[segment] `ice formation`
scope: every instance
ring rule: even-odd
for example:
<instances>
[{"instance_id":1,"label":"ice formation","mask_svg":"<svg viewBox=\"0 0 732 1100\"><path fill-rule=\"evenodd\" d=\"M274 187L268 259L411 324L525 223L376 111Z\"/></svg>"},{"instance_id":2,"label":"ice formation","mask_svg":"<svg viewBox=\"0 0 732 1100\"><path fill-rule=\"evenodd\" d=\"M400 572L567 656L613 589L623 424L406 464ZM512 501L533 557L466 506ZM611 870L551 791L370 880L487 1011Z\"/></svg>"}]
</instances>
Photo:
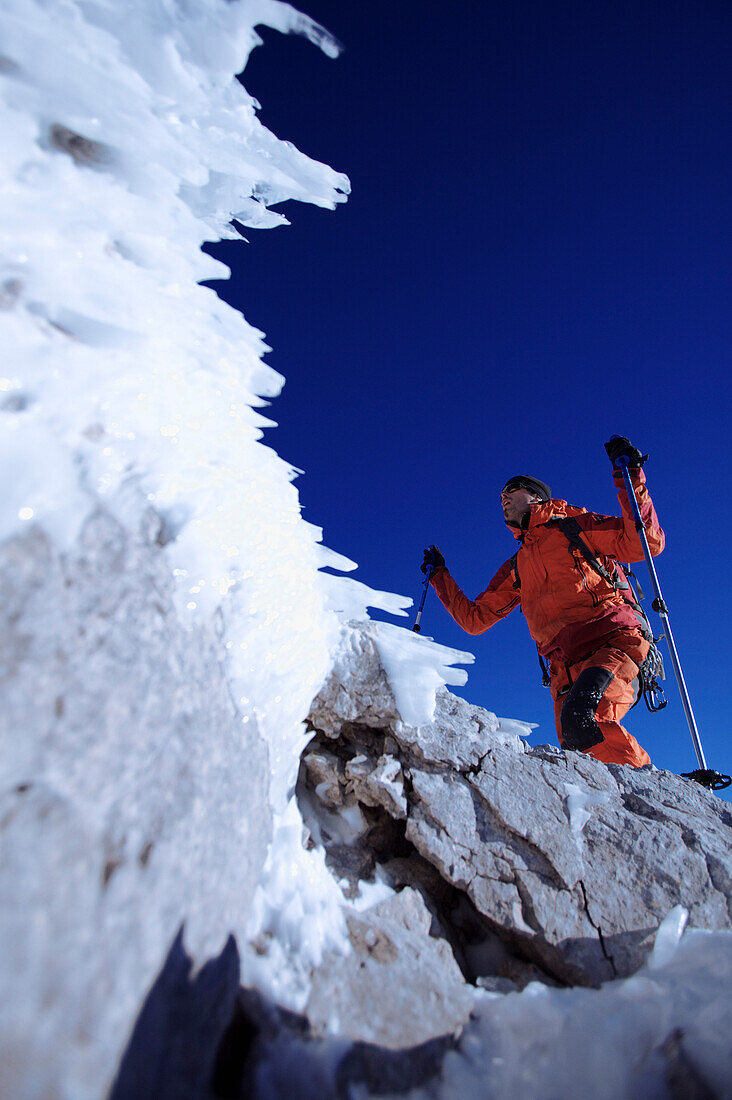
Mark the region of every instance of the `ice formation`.
<instances>
[{"instance_id":1,"label":"ice formation","mask_svg":"<svg viewBox=\"0 0 732 1100\"><path fill-rule=\"evenodd\" d=\"M592 794L582 789L579 785L571 783L564 784L567 795L567 808L572 832L579 836L590 817L591 807L597 805L601 805L609 801L608 796L603 792Z\"/></svg>"},{"instance_id":2,"label":"ice formation","mask_svg":"<svg viewBox=\"0 0 732 1100\"><path fill-rule=\"evenodd\" d=\"M302 1002L309 968L327 946L343 945L339 888L323 868L322 853L304 851L293 793L308 706L326 673L343 618L366 618L368 605L402 616L410 601L322 571L323 566L350 571L354 564L322 546L322 531L301 519L294 469L261 442L265 405L279 392L284 378L261 360L268 349L261 334L201 283L228 270L200 250L203 240L236 236L231 218L256 229L287 222L272 206L290 198L332 209L348 197L349 179L275 137L257 120L257 103L235 78L260 40L253 27L260 24L304 35L332 58L340 48L326 30L278 0L201 0L185 5L167 0L131 0L123 5L97 0L7 0L1 11L0 130L3 201L0 279L4 358L1 385L0 465L5 489L0 507L0 542L7 545L35 528L61 553L70 552L89 517L101 507L126 531L136 530L147 508L162 520L158 538L174 588L179 623L193 634L204 624L214 624L226 661L229 691L242 723L255 723L268 748L274 832L264 881L251 911L248 935L266 934L272 949L253 962L251 976L289 1004ZM25 784L29 750L14 752L8 729L2 763L6 788ZM431 663L424 708L459 656L443 649ZM37 761L33 778L68 794L69 776ZM194 952L213 946L192 918L186 934ZM98 821L104 812L102 800L87 810ZM132 727L127 752L136 752Z\"/></svg>"}]
</instances>

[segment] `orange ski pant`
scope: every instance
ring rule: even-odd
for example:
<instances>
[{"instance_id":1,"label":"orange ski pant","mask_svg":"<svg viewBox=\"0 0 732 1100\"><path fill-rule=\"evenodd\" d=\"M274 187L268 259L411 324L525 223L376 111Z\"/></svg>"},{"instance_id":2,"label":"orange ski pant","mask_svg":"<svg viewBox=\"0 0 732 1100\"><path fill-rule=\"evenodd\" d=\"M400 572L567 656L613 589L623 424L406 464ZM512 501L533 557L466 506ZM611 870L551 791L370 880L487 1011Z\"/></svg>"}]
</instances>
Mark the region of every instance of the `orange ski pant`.
<instances>
[{"instance_id":1,"label":"orange ski pant","mask_svg":"<svg viewBox=\"0 0 732 1100\"><path fill-rule=\"evenodd\" d=\"M649 755L620 723L636 699L638 688L638 669L649 651L649 643L638 630L629 629L616 632L604 640L602 647L572 664L550 662L551 686L558 737L563 748L581 751L605 763L627 764L638 767L650 763Z\"/></svg>"}]
</instances>

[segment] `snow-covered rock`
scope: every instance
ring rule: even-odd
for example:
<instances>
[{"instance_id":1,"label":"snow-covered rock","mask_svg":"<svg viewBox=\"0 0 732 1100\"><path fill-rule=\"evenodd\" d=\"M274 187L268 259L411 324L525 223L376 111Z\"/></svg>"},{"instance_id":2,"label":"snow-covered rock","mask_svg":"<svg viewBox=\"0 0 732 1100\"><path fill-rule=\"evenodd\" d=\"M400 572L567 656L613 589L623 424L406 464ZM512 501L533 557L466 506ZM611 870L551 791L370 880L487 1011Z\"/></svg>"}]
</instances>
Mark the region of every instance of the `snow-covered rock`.
<instances>
[{"instance_id":1,"label":"snow-covered rock","mask_svg":"<svg viewBox=\"0 0 732 1100\"><path fill-rule=\"evenodd\" d=\"M348 197L348 178L275 137L258 121L258 105L236 78L258 44L257 24L303 35L333 58L340 48L327 31L280 0L128 0L124 4L95 0L8 0L0 7L0 186L0 320L4 363L0 372L0 586L0 672L4 684L0 728L0 1093L97 1099L108 1085L139 1005L183 923L185 949L200 966L234 933L245 978L293 1008L307 1003L313 969L326 953L351 950L341 891L326 869L323 850L302 845L302 822L294 793L308 707L329 669L342 618L366 618L369 605L400 615L411 601L322 570L351 571L356 565L321 545L322 531L302 519L293 468L260 441L268 420L259 411L282 387L283 377L262 361L268 349L261 334L201 283L228 271L200 249L206 239L237 236L231 218L255 230L287 223L271 206L291 198L332 209ZM436 687L459 674L440 669L460 656L444 650L439 660L417 662L414 713L431 710ZM395 666L401 652L398 632L390 641Z\"/></svg>"},{"instance_id":2,"label":"snow-covered rock","mask_svg":"<svg viewBox=\"0 0 732 1100\"><path fill-rule=\"evenodd\" d=\"M440 691L431 721L418 728L403 722L376 642L379 624L345 627L334 667L311 709L312 742L304 754L298 791L312 842L325 846L329 867L350 897L348 921L354 952L347 957L324 957L303 1017L292 1016L248 990L240 996L238 1033L249 1051L236 1094L257 1100L284 1095L330 1100L374 1096L451 1100L458 1096L551 1100L557 1096L592 1095L601 1099L729 1095L732 1054L726 1024L732 1011L731 818L727 806L701 787L665 772L605 765L546 745L529 750L507 722ZM389 798L377 795L385 781L391 789Z\"/></svg>"},{"instance_id":3,"label":"snow-covered rock","mask_svg":"<svg viewBox=\"0 0 732 1100\"><path fill-rule=\"evenodd\" d=\"M293 1003L307 999L309 969L325 949L348 945L339 892L317 853L302 849L300 818L292 796L309 702L326 672L343 607L356 616L375 602L398 612L407 601L319 571L324 564L347 571L354 565L321 546L322 531L302 521L292 467L259 441L268 420L257 410L280 391L282 376L263 363L264 337L199 282L227 272L200 248L206 238L237 235L230 218L259 229L287 222L269 206L293 198L332 208L347 198L348 179L275 137L259 122L256 103L235 78L260 40L253 27L261 23L306 36L332 58L340 48L324 29L278 0L194 0L190 3L8 0L0 8L0 186L0 320L4 361L0 373L0 585L0 673L4 685L0 722L0 1091L5 1096L99 1097L106 1089L140 1003L183 921L186 947L199 965L234 932L259 981Z\"/></svg>"}]
</instances>

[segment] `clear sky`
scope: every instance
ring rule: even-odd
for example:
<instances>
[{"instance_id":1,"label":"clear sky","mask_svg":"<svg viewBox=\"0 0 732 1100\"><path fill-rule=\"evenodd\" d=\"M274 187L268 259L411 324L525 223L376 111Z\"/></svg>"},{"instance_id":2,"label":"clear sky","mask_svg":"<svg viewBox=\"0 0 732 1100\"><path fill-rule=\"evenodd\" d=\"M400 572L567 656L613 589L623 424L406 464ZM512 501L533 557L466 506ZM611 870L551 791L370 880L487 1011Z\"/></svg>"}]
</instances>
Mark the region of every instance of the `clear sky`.
<instances>
[{"instance_id":1,"label":"clear sky","mask_svg":"<svg viewBox=\"0 0 732 1100\"><path fill-rule=\"evenodd\" d=\"M333 213L288 202L280 208L293 224L209 249L233 268L230 282L212 285L266 335L273 350L267 359L288 381L269 412L279 425L265 440L305 473L298 482L305 518L323 527L325 544L359 562L357 577L373 587L420 597L422 548L436 542L465 593L474 597L516 547L500 511L498 494L507 477L525 471L550 483L554 495L598 512L617 513L618 505L603 443L617 432L651 454L645 472L668 542L657 565L709 766L729 773L730 653L730 394L732 226L732 8L727 0L564 0L312 0L301 7L343 41L345 52L333 62L303 40L261 30L266 46L253 54L243 84L262 103L261 118L276 134L351 177L353 196ZM550 702L525 623L517 610L484 636L465 636L430 591L423 621L424 634L476 655L463 696L499 714L541 723L530 742L556 742ZM652 717L640 703L626 722L660 767L689 771L697 765L669 662L668 709ZM636 569L648 592L646 567Z\"/></svg>"}]
</instances>

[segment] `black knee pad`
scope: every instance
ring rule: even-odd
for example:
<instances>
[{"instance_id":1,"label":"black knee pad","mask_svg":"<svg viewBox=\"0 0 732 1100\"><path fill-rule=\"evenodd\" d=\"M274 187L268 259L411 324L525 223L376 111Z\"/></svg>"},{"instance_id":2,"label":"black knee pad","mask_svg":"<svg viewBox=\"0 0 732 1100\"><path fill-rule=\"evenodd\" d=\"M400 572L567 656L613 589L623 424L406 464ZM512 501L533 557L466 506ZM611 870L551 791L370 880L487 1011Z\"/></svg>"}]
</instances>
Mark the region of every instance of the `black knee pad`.
<instances>
[{"instance_id":1,"label":"black knee pad","mask_svg":"<svg viewBox=\"0 0 732 1100\"><path fill-rule=\"evenodd\" d=\"M563 748L576 751L584 751L603 742L604 738L596 719L596 712L602 697L614 677L606 668L598 667L584 669L572 686L562 707L560 718Z\"/></svg>"}]
</instances>

